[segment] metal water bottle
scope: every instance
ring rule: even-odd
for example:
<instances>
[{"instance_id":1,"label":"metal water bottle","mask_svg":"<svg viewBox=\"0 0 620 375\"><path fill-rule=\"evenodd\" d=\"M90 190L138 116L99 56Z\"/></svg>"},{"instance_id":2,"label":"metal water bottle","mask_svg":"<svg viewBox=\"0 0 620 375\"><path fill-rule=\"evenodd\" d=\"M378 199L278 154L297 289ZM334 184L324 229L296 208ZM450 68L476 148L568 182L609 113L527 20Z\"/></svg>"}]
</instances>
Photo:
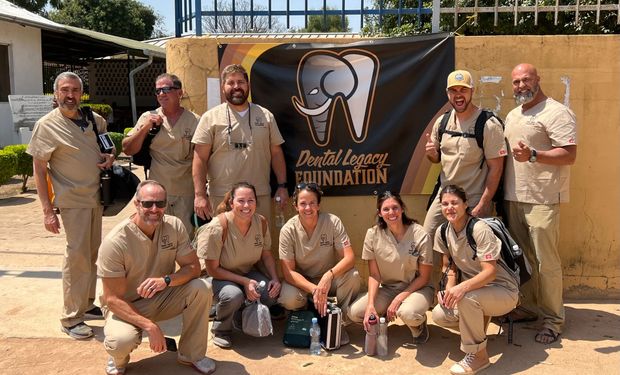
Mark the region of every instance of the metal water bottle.
<instances>
[{"instance_id":1,"label":"metal water bottle","mask_svg":"<svg viewBox=\"0 0 620 375\"><path fill-rule=\"evenodd\" d=\"M388 329L388 324L385 317L381 317L379 321L379 333L377 337L377 355L380 357L386 357L388 354L388 335L387 337Z\"/></svg>"},{"instance_id":2,"label":"metal water bottle","mask_svg":"<svg viewBox=\"0 0 620 375\"><path fill-rule=\"evenodd\" d=\"M100 175L101 195L101 203L105 206L109 206L113 204L112 181L112 170L103 170Z\"/></svg>"},{"instance_id":3,"label":"metal water bottle","mask_svg":"<svg viewBox=\"0 0 620 375\"><path fill-rule=\"evenodd\" d=\"M369 318L369 328L366 333L364 351L369 356L373 356L377 354L377 333L378 329L376 316L372 313Z\"/></svg>"}]
</instances>

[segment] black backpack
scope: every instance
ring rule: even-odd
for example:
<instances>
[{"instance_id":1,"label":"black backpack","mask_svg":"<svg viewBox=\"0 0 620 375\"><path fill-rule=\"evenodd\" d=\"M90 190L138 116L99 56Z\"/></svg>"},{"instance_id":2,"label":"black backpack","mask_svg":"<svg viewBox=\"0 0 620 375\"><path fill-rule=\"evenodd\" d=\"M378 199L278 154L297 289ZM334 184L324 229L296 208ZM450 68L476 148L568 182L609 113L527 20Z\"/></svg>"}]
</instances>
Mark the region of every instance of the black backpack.
<instances>
[{"instance_id":1,"label":"black backpack","mask_svg":"<svg viewBox=\"0 0 620 375\"><path fill-rule=\"evenodd\" d=\"M440 144L444 134L448 134L453 137L460 136L466 138L475 138L477 144L483 151L483 158L480 167L481 169L485 161L484 152L484 129L487 121L493 117L497 119L504 130L504 124L502 120L491 111L482 110L476 121L474 129L474 133L465 133L447 130L446 129L452 110L445 112L440 122L438 130L438 137ZM495 207L499 217L506 218L502 203L504 195L503 188L503 176L499 183L496 191L491 201L496 202ZM438 176L436 184L430 197L427 206L427 210L429 209L441 186L440 176Z\"/></svg>"},{"instance_id":2,"label":"black backpack","mask_svg":"<svg viewBox=\"0 0 620 375\"><path fill-rule=\"evenodd\" d=\"M520 247L514 240L501 220L493 217L489 218L479 218L473 217L468 222L466 226L466 235L467 241L473 252L472 260L477 259L477 246L473 234L474 225L481 220L487 224L491 228L493 232L501 241L501 257L508 268L507 271L518 281L519 285L522 285L531 279L531 268ZM447 221L440 225L440 235L443 242L447 247L446 231L447 233ZM503 265L501 262L497 264Z\"/></svg>"}]
</instances>

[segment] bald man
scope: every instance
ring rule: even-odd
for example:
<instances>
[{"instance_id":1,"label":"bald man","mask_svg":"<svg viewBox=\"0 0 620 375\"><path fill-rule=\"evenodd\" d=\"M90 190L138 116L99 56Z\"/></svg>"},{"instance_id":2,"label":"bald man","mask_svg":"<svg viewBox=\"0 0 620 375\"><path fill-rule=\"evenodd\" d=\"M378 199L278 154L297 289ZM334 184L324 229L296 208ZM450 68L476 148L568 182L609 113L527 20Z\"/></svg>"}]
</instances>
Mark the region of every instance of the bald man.
<instances>
[{"instance_id":1,"label":"bald man","mask_svg":"<svg viewBox=\"0 0 620 375\"><path fill-rule=\"evenodd\" d=\"M565 319L562 295L562 268L558 249L559 241L559 205L569 201L569 186L570 166L575 162L577 150L577 128L575 114L567 107L544 94L540 86L540 77L532 64L519 64L512 70L512 83L514 95L518 106L507 115L505 135L509 144L509 155L505 170L505 205L511 232L523 249L528 260L532 266L532 279L522 286L523 299L521 305L511 313L514 320L521 321L533 321L542 316L543 323L534 340L545 345L558 340Z\"/></svg>"}]
</instances>

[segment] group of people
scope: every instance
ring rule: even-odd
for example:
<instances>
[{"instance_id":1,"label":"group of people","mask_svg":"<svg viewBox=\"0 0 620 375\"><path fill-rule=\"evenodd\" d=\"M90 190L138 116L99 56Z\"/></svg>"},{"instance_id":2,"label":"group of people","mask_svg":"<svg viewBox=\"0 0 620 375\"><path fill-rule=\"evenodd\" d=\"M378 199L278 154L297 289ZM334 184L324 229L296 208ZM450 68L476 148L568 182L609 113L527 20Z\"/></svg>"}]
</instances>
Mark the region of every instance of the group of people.
<instances>
[{"instance_id":1,"label":"group of people","mask_svg":"<svg viewBox=\"0 0 620 375\"><path fill-rule=\"evenodd\" d=\"M151 128L160 128L149 147L152 160L149 178L139 184L133 203L137 212L117 225L101 242L101 207L99 197L99 170L111 167L115 154L101 151L94 134L106 132L105 120L96 114L94 124L79 110L82 82L78 76L68 71L57 76L53 90L58 107L37 122L28 151L33 157L36 184L48 232L60 233L59 212L68 238L63 267L64 306L60 324L63 331L77 340L92 337L93 331L84 321L87 314L105 317L104 345L109 355L107 374L124 374L131 351L138 346L144 331L154 352L163 352L169 347L157 322L181 314L184 320L177 360L206 374L215 372L215 363L206 356L209 316L213 299L215 314L211 329L213 344L223 348L232 348L232 333L247 299L296 311L312 303L321 316L327 313L327 298L334 295L343 313L344 325L360 323L367 329L370 315L400 318L410 330L414 344L423 344L429 339L426 312L438 301L432 312L434 323L459 329L465 357L450 368L453 374L475 373L490 364L486 349L486 327L491 317L510 314L519 322L543 318L543 326L534 339L546 345L557 340L564 321L561 266L558 252L559 204L568 200L569 166L576 158L576 121L571 110L543 94L535 67L522 63L512 70L512 83L518 106L507 116L505 130L498 119L490 115L484 124L483 141L479 144L474 129L482 111L472 103L474 83L468 71L458 70L448 75L447 96L453 110L437 120L427 137L426 157L441 166L439 189L421 226L408 216L400 195L386 191L377 197L376 224L366 232L361 257L368 262L368 292L359 296L361 280L355 265L355 252L340 218L320 210L322 189L311 181L295 185L292 204L297 214L281 228L278 244L282 281L277 271L268 221L272 205L269 181L271 169L277 178L276 203L285 206L289 200L281 135L271 112L249 101L249 75L239 64L223 68L220 86L226 101L200 117L181 106L182 84L177 76L165 73L156 78L155 91L160 108L144 113L123 142L123 151L129 155L139 152ZM492 215L492 200L503 176L506 212L511 232L523 249L533 269L532 279L521 290L524 296L519 302L519 283L501 266L500 241L482 220L475 223L473 233L477 246L474 257L463 230L471 218ZM435 294L432 279L434 262L446 277L445 289ZM196 233L195 250L191 244L192 217L211 221ZM96 275L102 279L101 310L94 305ZM448 222L443 239L440 232L441 223ZM345 328L340 343L349 342ZM202 267L209 277L200 278ZM262 280L268 287L257 289Z\"/></svg>"}]
</instances>

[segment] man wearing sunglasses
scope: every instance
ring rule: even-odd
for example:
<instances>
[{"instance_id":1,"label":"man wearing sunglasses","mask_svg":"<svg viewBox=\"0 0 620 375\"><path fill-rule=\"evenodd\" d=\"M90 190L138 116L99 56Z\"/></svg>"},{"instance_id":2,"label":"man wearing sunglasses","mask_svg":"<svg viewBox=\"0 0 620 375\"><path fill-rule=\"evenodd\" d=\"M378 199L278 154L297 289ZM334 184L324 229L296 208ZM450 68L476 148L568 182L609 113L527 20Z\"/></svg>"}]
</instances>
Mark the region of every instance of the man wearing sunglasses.
<instances>
[{"instance_id":1,"label":"man wearing sunglasses","mask_svg":"<svg viewBox=\"0 0 620 375\"><path fill-rule=\"evenodd\" d=\"M183 224L178 218L164 214L167 203L166 189L158 181L146 180L139 184L134 202L137 212L117 225L103 240L97 261L98 273L102 280L103 290L101 300L106 321L104 328L104 347L110 356L106 368L106 374L124 374L130 358L130 353L141 343L142 333L147 333L151 350L156 353L176 350L169 346L157 322L182 314L183 322L177 358L179 363L193 367L204 375L215 371L215 363L205 355L207 348L209 318L207 312L211 308L212 294L210 286L200 278L200 266L196 252L191 246L188 234Z\"/></svg>"},{"instance_id":2,"label":"man wearing sunglasses","mask_svg":"<svg viewBox=\"0 0 620 375\"><path fill-rule=\"evenodd\" d=\"M286 172L284 156L281 146L284 141L280 133L272 113L257 104L248 102L250 87L246 70L240 65L233 64L224 68L221 77L221 90L227 101L209 110L202 116L192 141L195 145L195 154L192 170L194 182L194 210L199 217L207 219L213 216L215 208L234 184L240 181L247 181L254 185L256 189L258 203L257 212L267 218L271 219L270 180L270 168L272 168L277 179L278 187L275 196L283 207L289 199L286 187ZM208 180L208 189L204 185Z\"/></svg>"},{"instance_id":3,"label":"man wearing sunglasses","mask_svg":"<svg viewBox=\"0 0 620 375\"><path fill-rule=\"evenodd\" d=\"M168 191L168 201L166 214L177 216L184 224L189 233L192 229L190 218L193 212L193 192L192 169L193 148L191 140L197 126L199 117L191 111L184 109L181 105L181 99L183 95L182 84L176 75L165 73L156 78L155 89L155 94L160 107L154 110L143 113L134 127L123 140L123 151L128 155L133 155L140 151L149 133L156 134L150 143L150 154L152 159L148 178L162 183Z\"/></svg>"}]
</instances>

